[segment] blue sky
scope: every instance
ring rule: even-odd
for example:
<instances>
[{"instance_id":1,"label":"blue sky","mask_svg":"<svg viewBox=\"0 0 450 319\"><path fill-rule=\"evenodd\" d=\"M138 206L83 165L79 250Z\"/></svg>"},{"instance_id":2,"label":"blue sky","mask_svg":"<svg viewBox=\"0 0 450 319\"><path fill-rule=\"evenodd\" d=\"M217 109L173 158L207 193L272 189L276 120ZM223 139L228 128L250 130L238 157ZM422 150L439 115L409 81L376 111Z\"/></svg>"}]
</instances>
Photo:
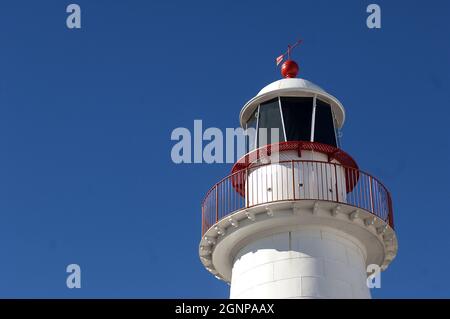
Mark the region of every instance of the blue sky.
<instances>
[{"instance_id":1,"label":"blue sky","mask_svg":"<svg viewBox=\"0 0 450 319\"><path fill-rule=\"evenodd\" d=\"M177 127L192 128L194 119L202 119L206 127L237 127L240 108L265 85L281 77L273 61L288 44L301 36L305 43L294 54L301 67L300 76L316 83L340 99L347 111L347 121L344 127L343 148L355 158L361 168L380 178L392 193L399 244L399 255L382 277L382 289L372 290L374 298L415 297L450 297L448 273L450 267L449 200L450 160L450 3L446 1L376 1L382 8L382 30L369 30L365 25L367 1L235 1L123 1L77 0L82 10L82 30L68 30L65 25L67 1L53 0L0 2L0 297L123 297L127 298L184 297L227 298L228 287L203 269L197 254L201 223L200 203L207 190L230 171L231 164L205 164L175 165L170 158L172 130ZM67 289L65 266L78 263L82 270L82 289Z\"/></svg>"}]
</instances>

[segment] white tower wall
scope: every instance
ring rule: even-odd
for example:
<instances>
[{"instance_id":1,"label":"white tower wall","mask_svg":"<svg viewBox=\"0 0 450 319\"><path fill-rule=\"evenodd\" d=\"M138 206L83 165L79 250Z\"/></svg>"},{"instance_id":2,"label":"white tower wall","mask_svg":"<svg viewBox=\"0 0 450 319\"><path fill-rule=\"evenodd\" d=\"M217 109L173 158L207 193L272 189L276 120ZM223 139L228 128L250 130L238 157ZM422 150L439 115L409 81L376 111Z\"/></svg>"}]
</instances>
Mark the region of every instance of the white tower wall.
<instances>
[{"instance_id":1,"label":"white tower wall","mask_svg":"<svg viewBox=\"0 0 450 319\"><path fill-rule=\"evenodd\" d=\"M366 283L366 254L363 245L349 235L326 227L299 228L292 227L292 231L287 231L255 240L240 250L233 263L231 285L230 298L370 298L370 293Z\"/></svg>"}]
</instances>

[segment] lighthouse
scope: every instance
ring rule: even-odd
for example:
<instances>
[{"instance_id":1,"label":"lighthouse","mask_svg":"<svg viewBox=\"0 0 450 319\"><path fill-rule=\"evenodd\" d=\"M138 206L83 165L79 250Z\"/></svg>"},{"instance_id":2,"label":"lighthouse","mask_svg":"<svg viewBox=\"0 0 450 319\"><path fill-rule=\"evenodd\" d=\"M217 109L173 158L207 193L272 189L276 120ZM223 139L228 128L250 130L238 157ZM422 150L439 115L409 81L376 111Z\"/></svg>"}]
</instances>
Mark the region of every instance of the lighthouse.
<instances>
[{"instance_id":1,"label":"lighthouse","mask_svg":"<svg viewBox=\"0 0 450 319\"><path fill-rule=\"evenodd\" d=\"M292 47L288 47L288 58L281 66L283 78L266 86L243 106L239 116L242 129L256 133L247 135L246 154L234 164L229 175L218 182L207 192L202 204L202 233L199 249L200 259L205 268L217 278L230 284L230 298L372 298L367 283L368 265L375 265L384 271L396 256L398 245L394 225L392 200L388 190L378 178L362 170L352 156L340 148L340 131L346 118L344 106L337 98L312 82L296 77L300 67L289 57ZM284 59L283 55L276 59L278 64Z\"/></svg>"}]
</instances>

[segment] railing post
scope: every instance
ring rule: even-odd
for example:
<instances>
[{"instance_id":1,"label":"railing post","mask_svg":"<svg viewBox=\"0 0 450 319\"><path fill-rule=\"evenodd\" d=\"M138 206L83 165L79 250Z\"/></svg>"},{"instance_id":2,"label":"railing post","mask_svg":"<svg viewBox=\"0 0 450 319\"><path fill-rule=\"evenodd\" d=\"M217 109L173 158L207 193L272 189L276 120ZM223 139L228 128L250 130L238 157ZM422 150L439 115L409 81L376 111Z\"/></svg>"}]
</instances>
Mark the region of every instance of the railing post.
<instances>
[{"instance_id":1,"label":"railing post","mask_svg":"<svg viewBox=\"0 0 450 319\"><path fill-rule=\"evenodd\" d=\"M246 189L246 195L245 193L246 199L246 208L250 207L249 206L249 195L250 197L249 190L249 175L248 168L247 167L245 173L246 173L245 177Z\"/></svg>"},{"instance_id":2,"label":"railing post","mask_svg":"<svg viewBox=\"0 0 450 319\"><path fill-rule=\"evenodd\" d=\"M297 199L296 198L295 193L296 192L295 187L295 175L294 160L291 161L292 178L292 184L293 200Z\"/></svg>"},{"instance_id":3,"label":"railing post","mask_svg":"<svg viewBox=\"0 0 450 319\"><path fill-rule=\"evenodd\" d=\"M393 212L392 201L391 197L389 193L387 193L388 201L388 222L390 226L394 229L394 219Z\"/></svg>"},{"instance_id":4,"label":"railing post","mask_svg":"<svg viewBox=\"0 0 450 319\"><path fill-rule=\"evenodd\" d=\"M218 202L218 185L217 183L215 192L216 202L216 222L215 220L216 224L219 220Z\"/></svg>"},{"instance_id":5,"label":"railing post","mask_svg":"<svg viewBox=\"0 0 450 319\"><path fill-rule=\"evenodd\" d=\"M335 177L335 183L336 197L336 201L339 202L338 184L337 170L336 165L337 164L331 163L334 165Z\"/></svg>"},{"instance_id":6,"label":"railing post","mask_svg":"<svg viewBox=\"0 0 450 319\"><path fill-rule=\"evenodd\" d=\"M369 191L371 203L371 210L373 214L375 214L374 209L374 202L372 186L373 184L373 180L372 176L369 175L370 184Z\"/></svg>"},{"instance_id":7,"label":"railing post","mask_svg":"<svg viewBox=\"0 0 450 319\"><path fill-rule=\"evenodd\" d=\"M203 236L204 234L205 222L204 209L203 202L201 206L202 218L201 234Z\"/></svg>"}]
</instances>

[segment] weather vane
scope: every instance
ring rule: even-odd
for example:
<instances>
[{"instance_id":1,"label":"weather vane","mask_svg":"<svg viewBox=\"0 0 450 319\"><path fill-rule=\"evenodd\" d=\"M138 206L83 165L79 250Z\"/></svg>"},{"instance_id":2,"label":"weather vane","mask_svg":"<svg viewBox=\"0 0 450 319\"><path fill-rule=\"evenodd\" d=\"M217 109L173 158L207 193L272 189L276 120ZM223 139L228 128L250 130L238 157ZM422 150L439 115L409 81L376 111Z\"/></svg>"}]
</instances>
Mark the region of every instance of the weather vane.
<instances>
[{"instance_id":1,"label":"weather vane","mask_svg":"<svg viewBox=\"0 0 450 319\"><path fill-rule=\"evenodd\" d=\"M287 59L283 64L281 68L281 72L284 78L294 78L297 76L299 69L298 65L295 61L291 60L291 51L302 43L302 40L298 40L297 42L292 45L289 44L286 52L282 54L276 58L276 64L277 66L283 61L287 54Z\"/></svg>"}]
</instances>

